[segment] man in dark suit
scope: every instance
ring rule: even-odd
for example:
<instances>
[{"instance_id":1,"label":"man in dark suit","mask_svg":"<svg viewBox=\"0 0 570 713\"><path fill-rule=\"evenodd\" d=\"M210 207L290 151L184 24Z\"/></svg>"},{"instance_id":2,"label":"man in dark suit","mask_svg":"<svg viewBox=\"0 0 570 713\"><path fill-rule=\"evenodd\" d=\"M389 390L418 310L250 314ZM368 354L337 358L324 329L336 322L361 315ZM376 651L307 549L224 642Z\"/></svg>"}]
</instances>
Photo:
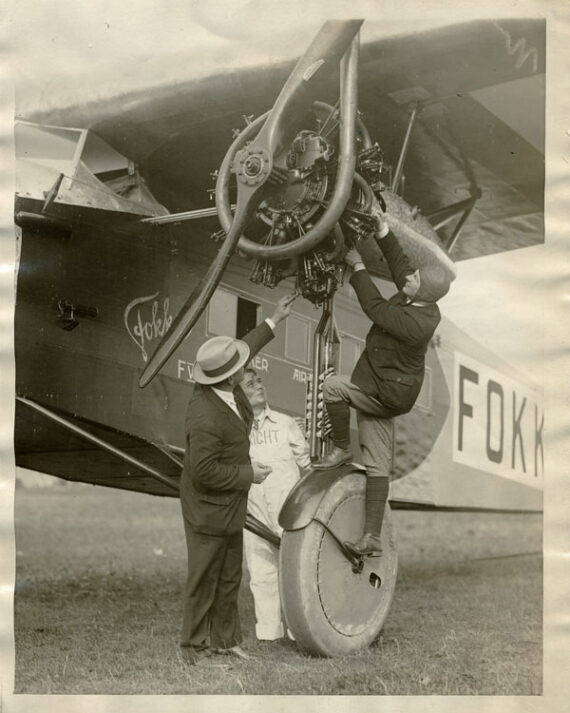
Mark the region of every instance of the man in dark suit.
<instances>
[{"instance_id":1,"label":"man in dark suit","mask_svg":"<svg viewBox=\"0 0 570 713\"><path fill-rule=\"evenodd\" d=\"M253 419L252 409L240 386L246 365L264 345L273 338L276 325L288 316L294 296L287 296L279 301L274 314L240 340L224 337L213 337L198 350L193 373L195 384L189 403L186 420L186 447L180 492L188 554L188 575L185 592L181 647L186 658L191 664L210 654L229 654L242 658L250 658L240 647L241 636L238 609L238 596L242 570L243 532L247 508L248 491L253 484L262 482L272 469L268 466L250 461L249 453L249 434Z\"/></svg>"},{"instance_id":2,"label":"man in dark suit","mask_svg":"<svg viewBox=\"0 0 570 713\"><path fill-rule=\"evenodd\" d=\"M388 300L383 297L373 282L356 250L350 250L344 259L353 271L350 281L363 310L373 323L366 338L366 346L349 379L345 376L332 376L324 381L323 390L327 411L331 422L334 447L314 468L321 469L336 467L351 460L349 429L350 406L356 409L362 459L367 472L364 535L355 543L345 543L351 551L359 555L381 554L380 539L384 511L389 489L392 429L392 417L408 412L413 406L422 386L425 367L425 356L429 342L441 318L436 301L449 290L449 279L443 269L435 264L414 271L396 239L390 232L382 213L378 210L376 240L385 257L393 279L399 291Z\"/></svg>"}]
</instances>

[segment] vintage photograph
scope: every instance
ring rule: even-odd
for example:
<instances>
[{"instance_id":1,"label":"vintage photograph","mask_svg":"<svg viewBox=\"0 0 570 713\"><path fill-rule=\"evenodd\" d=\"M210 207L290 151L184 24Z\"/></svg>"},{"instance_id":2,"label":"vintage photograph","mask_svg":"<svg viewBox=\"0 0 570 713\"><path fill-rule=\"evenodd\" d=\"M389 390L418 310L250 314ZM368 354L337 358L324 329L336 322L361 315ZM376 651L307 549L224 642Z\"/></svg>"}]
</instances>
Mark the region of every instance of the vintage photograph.
<instances>
[{"instance_id":1,"label":"vintage photograph","mask_svg":"<svg viewBox=\"0 0 570 713\"><path fill-rule=\"evenodd\" d=\"M13 525L6 546L14 632L3 650L5 710L27 710L25 701L65 696L65 710L90 710L101 697L158 696L243 696L327 696L344 711L354 696L423 698L498 697L539 701L545 694L545 498L555 406L550 398L548 286L561 278L551 250L557 225L549 220L547 160L550 22L547 3L505 3L492 6L368 2L275 2L271 0L76 5L61 0L48 4L27 1L8 48L15 94L6 130L13 133L13 184L3 192L12 212L6 232L15 256L9 287L13 292L13 375L9 440Z\"/></svg>"}]
</instances>

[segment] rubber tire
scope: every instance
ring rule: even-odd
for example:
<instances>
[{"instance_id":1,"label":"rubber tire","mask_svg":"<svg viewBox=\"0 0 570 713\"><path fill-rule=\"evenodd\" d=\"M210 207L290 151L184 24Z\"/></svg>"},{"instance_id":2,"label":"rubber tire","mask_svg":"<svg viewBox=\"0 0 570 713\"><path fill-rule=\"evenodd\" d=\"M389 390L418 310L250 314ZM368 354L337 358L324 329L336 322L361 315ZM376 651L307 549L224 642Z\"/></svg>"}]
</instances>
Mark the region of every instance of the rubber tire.
<instances>
[{"instance_id":1,"label":"rubber tire","mask_svg":"<svg viewBox=\"0 0 570 713\"><path fill-rule=\"evenodd\" d=\"M329 657L349 654L367 647L377 638L388 614L395 590L397 571L397 554L390 508L387 503L381 536L383 553L380 558L366 558L364 568L360 574L353 573L351 564L339 549L331 535L314 518L306 528L283 532L280 550L279 583L282 604L287 625L300 648L310 654ZM315 516L333 530L341 541L357 539L361 534L364 520L365 476L362 472L349 471L345 476L334 483L324 495Z\"/></svg>"}]
</instances>

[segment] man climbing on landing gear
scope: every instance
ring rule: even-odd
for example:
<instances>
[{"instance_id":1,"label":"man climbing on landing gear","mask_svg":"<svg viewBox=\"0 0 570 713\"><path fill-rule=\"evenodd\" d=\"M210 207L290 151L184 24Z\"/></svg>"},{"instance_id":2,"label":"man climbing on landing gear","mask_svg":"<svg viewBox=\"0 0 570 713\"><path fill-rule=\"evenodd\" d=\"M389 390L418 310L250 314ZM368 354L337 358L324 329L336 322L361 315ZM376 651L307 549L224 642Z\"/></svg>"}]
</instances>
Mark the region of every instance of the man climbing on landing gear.
<instances>
[{"instance_id":1,"label":"man climbing on landing gear","mask_svg":"<svg viewBox=\"0 0 570 713\"><path fill-rule=\"evenodd\" d=\"M356 556L381 554L381 531L386 501L388 496L392 432L392 417L406 413L413 407L423 382L427 347L441 318L436 302L448 292L450 281L444 269L436 265L425 266L413 271L407 257L390 231L383 214L377 206L376 213L378 225L374 237L386 260L398 292L388 299L384 298L374 284L356 249L349 250L344 260L353 271L350 280L363 311L373 322L366 338L366 346L350 378L338 374L324 380L323 394L332 429L333 450L312 467L316 469L330 469L351 461L349 430L350 406L356 410L362 460L367 472L364 534L355 542L345 542L347 549Z\"/></svg>"}]
</instances>

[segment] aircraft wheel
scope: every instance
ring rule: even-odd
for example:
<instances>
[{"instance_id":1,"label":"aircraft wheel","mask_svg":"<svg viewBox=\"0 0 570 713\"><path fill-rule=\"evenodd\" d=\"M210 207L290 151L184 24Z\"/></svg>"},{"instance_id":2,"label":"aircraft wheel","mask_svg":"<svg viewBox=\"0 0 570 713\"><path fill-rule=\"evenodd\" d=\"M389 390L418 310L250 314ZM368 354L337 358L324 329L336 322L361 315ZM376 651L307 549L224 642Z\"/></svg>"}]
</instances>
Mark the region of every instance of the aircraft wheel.
<instances>
[{"instance_id":1,"label":"aircraft wheel","mask_svg":"<svg viewBox=\"0 0 570 713\"><path fill-rule=\"evenodd\" d=\"M351 471L334 483L325 494L311 523L302 529L283 532L280 550L280 591L286 622L299 647L313 655L332 656L347 654L367 647L380 633L389 610L395 589L397 570L397 556L391 512L387 503L382 532L383 556L364 558L363 570L355 573L351 563L339 548L333 537L318 520L332 530L341 541L359 539L364 522L365 476L362 472Z\"/></svg>"}]
</instances>

